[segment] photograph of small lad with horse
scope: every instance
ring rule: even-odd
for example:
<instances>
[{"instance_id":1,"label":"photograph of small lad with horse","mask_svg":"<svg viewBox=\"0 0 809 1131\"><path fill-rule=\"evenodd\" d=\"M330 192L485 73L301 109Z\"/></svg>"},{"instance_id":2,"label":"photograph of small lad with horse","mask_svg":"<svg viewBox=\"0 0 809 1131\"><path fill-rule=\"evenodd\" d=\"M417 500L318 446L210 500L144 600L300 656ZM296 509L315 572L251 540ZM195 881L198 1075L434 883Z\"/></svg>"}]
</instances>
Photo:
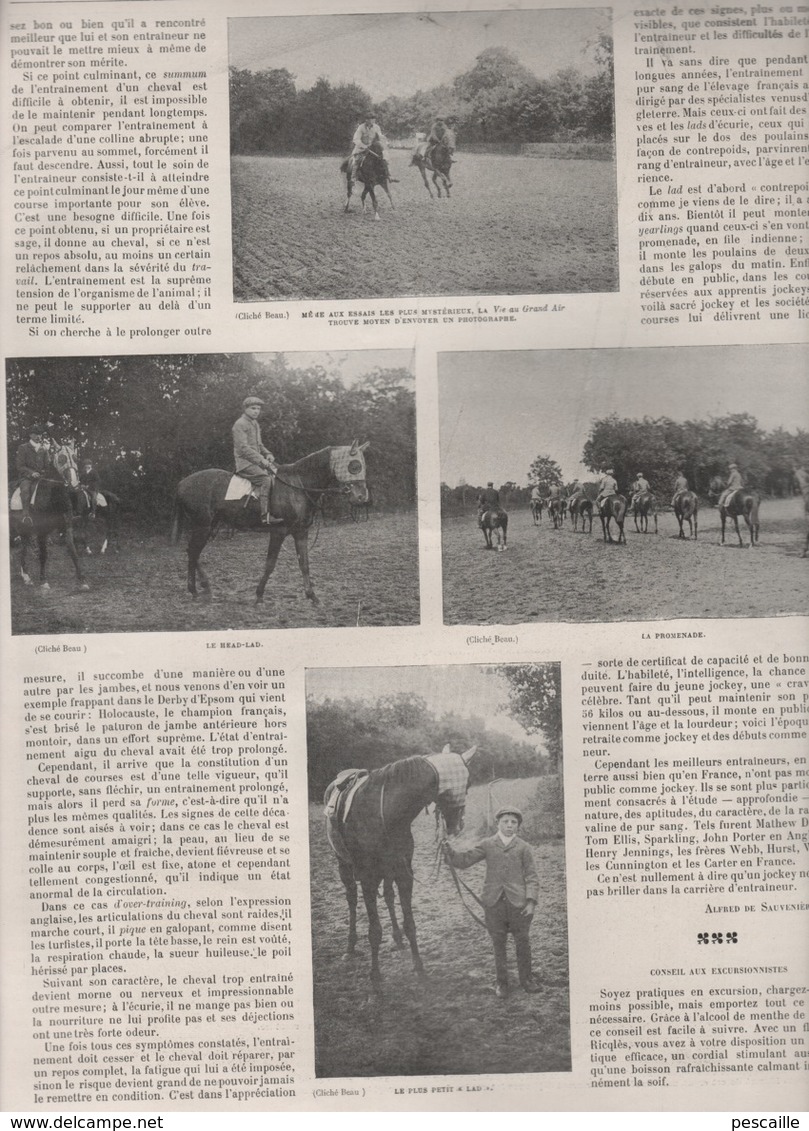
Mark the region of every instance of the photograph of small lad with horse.
<instances>
[{"instance_id":1,"label":"photograph of small lad with horse","mask_svg":"<svg viewBox=\"0 0 809 1131\"><path fill-rule=\"evenodd\" d=\"M419 621L414 377L410 350L343 353L239 354L13 359L7 363L7 406L13 550L19 583L11 579L12 621L14 633L163 631L411 624ZM28 558L36 544L40 569L32 571ZM118 552L87 556L97 547Z\"/></svg>"},{"instance_id":2,"label":"photograph of small lad with horse","mask_svg":"<svg viewBox=\"0 0 809 1131\"><path fill-rule=\"evenodd\" d=\"M441 492L444 619L447 624L644 620L714 617L765 617L809 612L805 559L808 543L806 468L809 457L809 405L805 396L806 348L801 346L677 348L439 353ZM507 547L509 554L491 555L479 551ZM502 443L493 443L493 420Z\"/></svg>"},{"instance_id":3,"label":"photograph of small lad with horse","mask_svg":"<svg viewBox=\"0 0 809 1131\"><path fill-rule=\"evenodd\" d=\"M583 8L254 17L229 19L231 183L234 301L241 302L301 299L389 298L406 296L590 293L618 290L613 54L610 9Z\"/></svg>"},{"instance_id":4,"label":"photograph of small lad with horse","mask_svg":"<svg viewBox=\"0 0 809 1131\"><path fill-rule=\"evenodd\" d=\"M310 669L306 674L316 1076L333 1077L559 1072L570 1070L568 950L566 916L560 665L536 664Z\"/></svg>"}]
</instances>

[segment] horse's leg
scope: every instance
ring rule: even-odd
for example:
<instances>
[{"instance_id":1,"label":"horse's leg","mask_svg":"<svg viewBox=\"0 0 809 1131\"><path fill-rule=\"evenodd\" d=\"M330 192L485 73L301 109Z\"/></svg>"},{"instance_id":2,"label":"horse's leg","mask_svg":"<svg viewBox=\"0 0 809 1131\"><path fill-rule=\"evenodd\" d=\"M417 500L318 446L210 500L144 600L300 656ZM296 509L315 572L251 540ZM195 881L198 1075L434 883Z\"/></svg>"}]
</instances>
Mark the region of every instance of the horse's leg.
<instances>
[{"instance_id":1,"label":"horse's leg","mask_svg":"<svg viewBox=\"0 0 809 1131\"><path fill-rule=\"evenodd\" d=\"M383 190L384 190L388 198L391 205L392 210L395 210L395 205L391 194L388 185L387 181L383 181L385 182L381 182Z\"/></svg>"},{"instance_id":2,"label":"horse's leg","mask_svg":"<svg viewBox=\"0 0 809 1131\"><path fill-rule=\"evenodd\" d=\"M47 577L48 539L48 532L37 534L39 566L39 582L42 589L46 590L50 589Z\"/></svg>"},{"instance_id":3,"label":"horse's leg","mask_svg":"<svg viewBox=\"0 0 809 1131\"><path fill-rule=\"evenodd\" d=\"M734 514L733 517L734 521L735 529L739 542L739 546L743 548L743 541L739 527L738 516Z\"/></svg>"},{"instance_id":4,"label":"horse's leg","mask_svg":"<svg viewBox=\"0 0 809 1131\"><path fill-rule=\"evenodd\" d=\"M378 203L373 186L370 185L366 187L366 191L370 194L374 215L375 222L380 220Z\"/></svg>"},{"instance_id":5,"label":"horse's leg","mask_svg":"<svg viewBox=\"0 0 809 1131\"><path fill-rule=\"evenodd\" d=\"M604 515L600 514L599 516L602 524L603 539L605 543L608 541L607 525L607 521Z\"/></svg>"},{"instance_id":6,"label":"horse's leg","mask_svg":"<svg viewBox=\"0 0 809 1131\"><path fill-rule=\"evenodd\" d=\"M430 187L429 183L424 166L420 164L418 167L422 177L424 184L427 189L432 200L433 198L433 193Z\"/></svg>"},{"instance_id":7,"label":"horse's leg","mask_svg":"<svg viewBox=\"0 0 809 1131\"><path fill-rule=\"evenodd\" d=\"M383 933L379 918L377 904L378 882L362 880L362 889L368 920L368 935L371 953L371 969L370 976L373 989L376 994L381 994L382 979L379 964L379 951Z\"/></svg>"},{"instance_id":8,"label":"horse's leg","mask_svg":"<svg viewBox=\"0 0 809 1131\"><path fill-rule=\"evenodd\" d=\"M413 881L408 864L397 876L397 884L402 912L402 925L410 946L413 966L420 980L425 978L425 972L418 948L415 921L412 910L412 899Z\"/></svg>"},{"instance_id":9,"label":"horse's leg","mask_svg":"<svg viewBox=\"0 0 809 1131\"><path fill-rule=\"evenodd\" d=\"M436 189L437 195L439 199L442 197L441 186L440 181L436 172L433 173L432 179Z\"/></svg>"},{"instance_id":10,"label":"horse's leg","mask_svg":"<svg viewBox=\"0 0 809 1131\"><path fill-rule=\"evenodd\" d=\"M271 531L264 571L256 589L256 603L260 603L263 599L266 584L276 565L281 547L287 535L285 527L280 528L276 526Z\"/></svg>"},{"instance_id":11,"label":"horse's leg","mask_svg":"<svg viewBox=\"0 0 809 1131\"><path fill-rule=\"evenodd\" d=\"M65 527L65 543L73 564L76 575L77 582L80 589L87 590L89 587L83 576L79 557L75 545L72 526L72 522L68 521Z\"/></svg>"},{"instance_id":12,"label":"horse's leg","mask_svg":"<svg viewBox=\"0 0 809 1131\"><path fill-rule=\"evenodd\" d=\"M349 913L349 928L347 946L343 960L348 961L354 957L357 940L357 910L358 896L356 879L352 868L342 860L338 860L339 873L344 886Z\"/></svg>"},{"instance_id":13,"label":"horse's leg","mask_svg":"<svg viewBox=\"0 0 809 1131\"><path fill-rule=\"evenodd\" d=\"M20 572L21 579L25 585L30 586L34 583L27 570L27 552L31 544L31 540L30 535L20 534L19 558L18 565Z\"/></svg>"},{"instance_id":14,"label":"horse's leg","mask_svg":"<svg viewBox=\"0 0 809 1131\"><path fill-rule=\"evenodd\" d=\"M679 531L678 538L685 540L684 529L683 524L684 516L676 512L675 511L675 516L678 522L679 527ZM691 523L690 517L688 518L690 529Z\"/></svg>"},{"instance_id":15,"label":"horse's leg","mask_svg":"<svg viewBox=\"0 0 809 1131\"><path fill-rule=\"evenodd\" d=\"M350 202L353 190L353 181L350 172L346 172L346 201L344 209L344 213L348 213L350 209Z\"/></svg>"},{"instance_id":16,"label":"horse's leg","mask_svg":"<svg viewBox=\"0 0 809 1131\"><path fill-rule=\"evenodd\" d=\"M297 557L300 568L303 578L305 592L306 596L313 604L318 605L319 601L314 591L310 577L309 564L308 535L308 529L305 529L301 532L293 532Z\"/></svg>"},{"instance_id":17,"label":"horse's leg","mask_svg":"<svg viewBox=\"0 0 809 1131\"><path fill-rule=\"evenodd\" d=\"M726 514L723 508L721 506L719 509L720 513L721 531L721 535L720 544L725 545L725 532Z\"/></svg>"},{"instance_id":18,"label":"horse's leg","mask_svg":"<svg viewBox=\"0 0 809 1131\"><path fill-rule=\"evenodd\" d=\"M395 904L395 896L393 882L387 877L383 883L383 892L389 915L394 939L394 946L398 949L403 948L403 935L397 918Z\"/></svg>"},{"instance_id":19,"label":"horse's leg","mask_svg":"<svg viewBox=\"0 0 809 1131\"><path fill-rule=\"evenodd\" d=\"M189 535L187 549L188 568L187 573L187 588L192 597L196 599L198 595L196 582L199 575L201 587L205 596L210 596L210 588L207 577L199 565L199 560L201 553L210 538L211 526L198 525L193 527Z\"/></svg>"}]
</instances>

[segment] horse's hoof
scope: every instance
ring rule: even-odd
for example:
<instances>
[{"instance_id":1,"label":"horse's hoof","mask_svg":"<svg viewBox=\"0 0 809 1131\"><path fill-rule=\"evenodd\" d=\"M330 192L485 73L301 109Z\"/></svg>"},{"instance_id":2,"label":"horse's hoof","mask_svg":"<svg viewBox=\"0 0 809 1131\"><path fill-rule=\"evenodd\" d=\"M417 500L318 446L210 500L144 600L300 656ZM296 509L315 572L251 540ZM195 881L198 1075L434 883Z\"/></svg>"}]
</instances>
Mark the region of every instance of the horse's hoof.
<instances>
[{"instance_id":1,"label":"horse's hoof","mask_svg":"<svg viewBox=\"0 0 809 1131\"><path fill-rule=\"evenodd\" d=\"M315 606L320 606L320 601L314 593L310 593L312 594L307 594L307 599Z\"/></svg>"},{"instance_id":2,"label":"horse's hoof","mask_svg":"<svg viewBox=\"0 0 809 1131\"><path fill-rule=\"evenodd\" d=\"M88 583L86 582L82 582L78 587L80 591L89 591L90 587Z\"/></svg>"},{"instance_id":3,"label":"horse's hoof","mask_svg":"<svg viewBox=\"0 0 809 1131\"><path fill-rule=\"evenodd\" d=\"M51 587L50 586L48 582L42 582L40 585L40 590L43 591L49 591Z\"/></svg>"},{"instance_id":4,"label":"horse's hoof","mask_svg":"<svg viewBox=\"0 0 809 1131\"><path fill-rule=\"evenodd\" d=\"M342 955L341 961L345 964L349 964L355 960L356 955L352 952L347 952Z\"/></svg>"}]
</instances>

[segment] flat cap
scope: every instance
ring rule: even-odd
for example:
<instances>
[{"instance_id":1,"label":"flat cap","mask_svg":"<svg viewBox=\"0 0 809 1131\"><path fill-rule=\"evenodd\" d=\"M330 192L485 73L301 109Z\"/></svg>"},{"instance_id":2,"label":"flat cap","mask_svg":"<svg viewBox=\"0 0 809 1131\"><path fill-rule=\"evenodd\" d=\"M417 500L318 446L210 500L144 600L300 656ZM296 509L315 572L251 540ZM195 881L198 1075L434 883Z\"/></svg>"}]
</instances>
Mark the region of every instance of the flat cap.
<instances>
[{"instance_id":1,"label":"flat cap","mask_svg":"<svg viewBox=\"0 0 809 1131\"><path fill-rule=\"evenodd\" d=\"M261 398L254 396L249 396L244 399L242 403L242 407L245 408L253 406L263 406L264 402Z\"/></svg>"},{"instance_id":2,"label":"flat cap","mask_svg":"<svg viewBox=\"0 0 809 1131\"><path fill-rule=\"evenodd\" d=\"M515 816L521 825L523 822L523 814L519 808L512 806L505 806L497 811L495 819L498 822L502 816L511 815Z\"/></svg>"}]
</instances>

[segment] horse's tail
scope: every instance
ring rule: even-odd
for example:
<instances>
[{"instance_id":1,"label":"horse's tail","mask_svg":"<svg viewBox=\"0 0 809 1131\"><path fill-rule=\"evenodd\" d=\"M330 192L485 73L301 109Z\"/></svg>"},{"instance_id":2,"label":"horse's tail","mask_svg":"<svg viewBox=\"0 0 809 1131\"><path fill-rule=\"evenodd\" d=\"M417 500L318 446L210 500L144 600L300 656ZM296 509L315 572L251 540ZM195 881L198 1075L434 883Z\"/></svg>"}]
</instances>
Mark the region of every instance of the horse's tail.
<instances>
[{"instance_id":1,"label":"horse's tail","mask_svg":"<svg viewBox=\"0 0 809 1131\"><path fill-rule=\"evenodd\" d=\"M185 515L184 507L179 495L176 495L173 508L171 533L170 534L170 540L172 545L178 545L182 532L183 522Z\"/></svg>"},{"instance_id":2,"label":"horse's tail","mask_svg":"<svg viewBox=\"0 0 809 1131\"><path fill-rule=\"evenodd\" d=\"M749 497L750 503L748 510L751 523L757 527L759 524L759 509L761 498L758 493L753 493Z\"/></svg>"}]
</instances>

